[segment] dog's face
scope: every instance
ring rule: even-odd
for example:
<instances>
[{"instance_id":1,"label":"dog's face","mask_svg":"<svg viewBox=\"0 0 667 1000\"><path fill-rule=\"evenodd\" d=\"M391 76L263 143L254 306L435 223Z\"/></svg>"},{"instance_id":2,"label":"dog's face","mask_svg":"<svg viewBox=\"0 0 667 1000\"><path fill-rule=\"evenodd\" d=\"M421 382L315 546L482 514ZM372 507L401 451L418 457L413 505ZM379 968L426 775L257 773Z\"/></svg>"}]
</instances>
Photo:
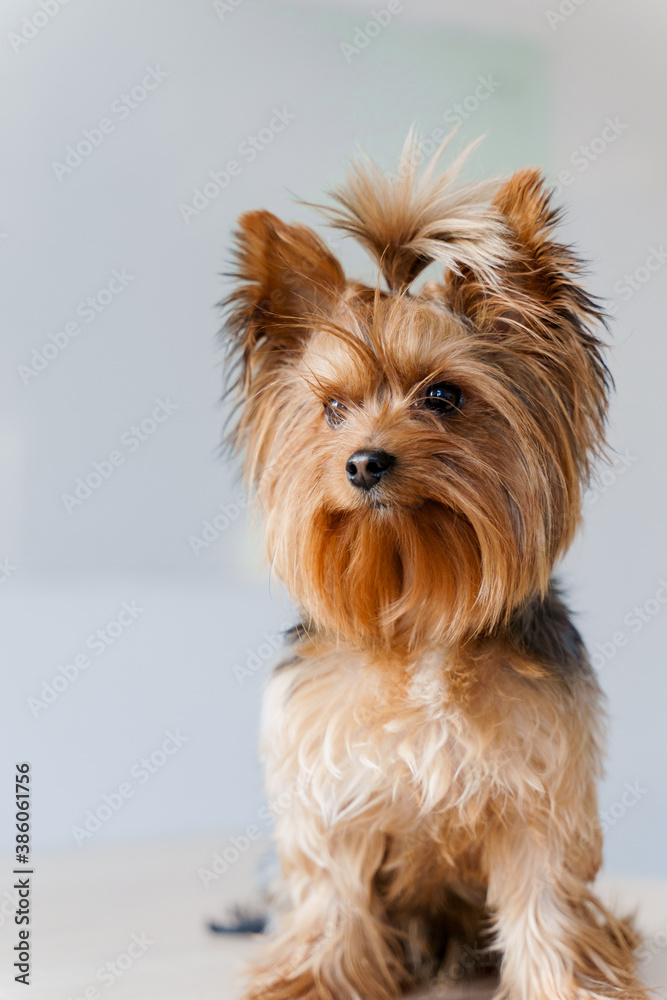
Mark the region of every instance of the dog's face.
<instances>
[{"instance_id":1,"label":"dog's face","mask_svg":"<svg viewBox=\"0 0 667 1000\"><path fill-rule=\"evenodd\" d=\"M568 545L579 518L581 482L601 433L605 396L605 375L596 340L582 321L596 309L571 278L576 263L565 249L545 240L546 202L534 173L523 173L500 190L474 238L484 247L484 225L496 264L484 260L477 275L470 257L440 285L429 284L416 296L406 290L420 266L404 251L403 272L394 257L384 271L394 290L385 292L347 281L337 261L310 229L286 225L264 212L244 216L239 235L239 275L244 282L231 297L233 342L242 359L241 409L237 441L245 447L248 472L265 516L271 563L313 624L351 642L406 650L440 642L455 642L495 627L521 602L546 588L555 558ZM533 248L521 226L532 218L529 229Z\"/></svg>"}]
</instances>

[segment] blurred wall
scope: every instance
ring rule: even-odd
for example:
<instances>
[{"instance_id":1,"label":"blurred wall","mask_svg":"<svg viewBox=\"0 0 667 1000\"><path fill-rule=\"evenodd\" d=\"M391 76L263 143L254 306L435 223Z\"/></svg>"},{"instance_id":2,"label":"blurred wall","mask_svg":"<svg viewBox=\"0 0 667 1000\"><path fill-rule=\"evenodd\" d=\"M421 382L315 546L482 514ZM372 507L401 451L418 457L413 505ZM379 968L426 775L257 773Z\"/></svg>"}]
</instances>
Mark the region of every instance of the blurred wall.
<instances>
[{"instance_id":1,"label":"blurred wall","mask_svg":"<svg viewBox=\"0 0 667 1000\"><path fill-rule=\"evenodd\" d=\"M254 820L262 801L255 746L260 694L281 626L292 618L288 602L269 582L235 468L219 456L222 374L216 336L233 220L246 208L261 207L317 225L317 218L292 198L317 199L323 187L340 179L357 142L390 168L413 121L429 142L460 120L456 149L486 132L469 168L470 175L504 174L527 164L543 165L568 209L564 235L579 244L592 262L591 288L609 298L614 317L612 367L618 387L610 436L619 455L587 495L585 529L562 570L611 704L610 772L602 791L609 871L667 875L663 846L667 821L664 726L667 550L664 527L664 337L658 321L664 215L661 51L666 14L658 4L584 3L443 3L425 0L389 4L143 1L29 5L8 0L0 13L5 161L0 213L0 253L5 275L5 332L0 343L0 560L0 611L5 658L3 772L26 757L35 765L36 842L62 846L209 830L233 831ZM326 233L348 267L369 279L374 271L362 252ZM109 817L88 837L83 820L106 803ZM132 790L113 810L121 783Z\"/></svg>"}]
</instances>

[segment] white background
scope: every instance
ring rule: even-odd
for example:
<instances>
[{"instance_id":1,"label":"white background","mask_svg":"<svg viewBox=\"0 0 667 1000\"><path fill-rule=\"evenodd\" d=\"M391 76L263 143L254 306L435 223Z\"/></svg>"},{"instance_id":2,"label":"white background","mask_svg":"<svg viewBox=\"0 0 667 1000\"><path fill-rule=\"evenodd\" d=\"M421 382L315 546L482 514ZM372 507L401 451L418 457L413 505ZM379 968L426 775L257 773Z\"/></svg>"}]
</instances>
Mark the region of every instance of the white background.
<instances>
[{"instance_id":1,"label":"white background","mask_svg":"<svg viewBox=\"0 0 667 1000\"><path fill-rule=\"evenodd\" d=\"M341 176L358 141L389 169L412 121L427 135L467 99L471 111L456 140L457 146L488 133L470 168L478 177L541 164L553 181L567 169L565 238L576 242L591 262L590 287L616 305L611 365L617 384L610 440L625 458L588 499L584 530L561 572L610 701L610 756L601 805L608 813L607 868L612 873L667 876L666 671L667 605L649 603L667 577L666 519L664 270L627 295L627 280L667 238L665 208L664 52L667 11L659 1L562 3L515 3L412 0L358 53L342 49L384 4L238 1L225 10L203 0L71 0L24 44L11 40L38 5L6 0L0 13L3 179L0 195L0 263L3 269L3 328L0 349L0 555L14 568L0 587L2 653L0 843L9 845L12 764L28 758L34 767L35 846L76 846L71 829L128 779L135 793L88 843L239 829L256 819L262 800L255 746L262 679L269 667L267 640L291 615L270 586L243 511L198 555L189 541L226 505L244 498L235 467L218 454L222 422L218 300L225 294L231 228L241 210L264 206L286 217L318 221L291 196L312 199ZM77 314L77 305L106 286L115 268L134 278L64 350L26 384L20 368ZM116 618L124 601L144 610L100 656L44 710L30 710L60 669L86 650L87 637ZM61 497L119 446L126 460L85 502L68 513ZM180 207L232 158L242 163L241 173L189 223ZM58 180L53 164L106 116L115 127L80 165ZM145 784L131 775L134 764L160 747L169 729L188 739ZM245 138L268 125L276 107L295 117L251 163L238 151ZM167 398L178 407L135 452L121 443L124 434ZM167 77L122 120L113 103L143 80L147 67L160 68ZM335 249L358 275L373 279L364 255L336 240ZM587 160L581 150L602 134L607 119L618 122L618 136ZM491 96L473 107L480 75L498 82ZM234 672L252 654L260 668L241 685ZM639 628L632 609L648 602Z\"/></svg>"}]
</instances>

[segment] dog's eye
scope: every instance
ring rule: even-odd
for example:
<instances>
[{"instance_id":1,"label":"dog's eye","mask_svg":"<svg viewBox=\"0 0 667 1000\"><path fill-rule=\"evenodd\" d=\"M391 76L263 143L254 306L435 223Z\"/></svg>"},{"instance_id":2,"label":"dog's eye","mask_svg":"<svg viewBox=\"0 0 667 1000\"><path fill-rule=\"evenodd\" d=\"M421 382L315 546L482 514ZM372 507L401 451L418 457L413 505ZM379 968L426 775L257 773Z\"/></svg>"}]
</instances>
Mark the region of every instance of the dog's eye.
<instances>
[{"instance_id":1,"label":"dog's eye","mask_svg":"<svg viewBox=\"0 0 667 1000\"><path fill-rule=\"evenodd\" d=\"M422 405L429 409L434 411L439 414L446 415L457 412L461 408L463 401L463 397L460 389L456 386L449 383L442 382L433 384L427 388L425 395L421 401Z\"/></svg>"},{"instance_id":2,"label":"dog's eye","mask_svg":"<svg viewBox=\"0 0 667 1000\"><path fill-rule=\"evenodd\" d=\"M325 418L331 427L337 427L346 420L346 407L338 400L331 398L324 403Z\"/></svg>"}]
</instances>

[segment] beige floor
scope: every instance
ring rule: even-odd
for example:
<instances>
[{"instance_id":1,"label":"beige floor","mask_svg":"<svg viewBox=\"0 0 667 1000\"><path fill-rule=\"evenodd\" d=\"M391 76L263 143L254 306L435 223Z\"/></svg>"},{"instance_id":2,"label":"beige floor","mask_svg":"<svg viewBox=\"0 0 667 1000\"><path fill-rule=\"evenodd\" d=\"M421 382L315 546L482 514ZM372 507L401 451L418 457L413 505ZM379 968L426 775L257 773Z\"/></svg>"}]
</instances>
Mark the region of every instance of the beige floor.
<instances>
[{"instance_id":1,"label":"beige floor","mask_svg":"<svg viewBox=\"0 0 667 1000\"><path fill-rule=\"evenodd\" d=\"M255 938L227 938L211 935L204 927L208 918L220 916L227 902L247 898L256 866L256 853L247 852L206 890L197 869L210 867L212 854L222 846L221 839L163 844L146 844L129 848L95 848L35 858L33 913L33 985L28 989L13 983L11 949L15 941L15 929L10 920L0 916L0 999L5 1000L103 1000L234 1000L239 994L238 976L258 946ZM616 880L604 882L600 891L626 909L637 908L640 927L646 937L651 958L642 968L647 981L658 988L658 996L667 996L667 885ZM131 949L140 957L126 957L133 936L144 941L142 952L136 942ZM117 963L114 970L98 973L109 963ZM0 890L3 902L9 883ZM472 993L482 996L485 990L476 988ZM8 873L10 866L6 861L1 870Z\"/></svg>"}]
</instances>

